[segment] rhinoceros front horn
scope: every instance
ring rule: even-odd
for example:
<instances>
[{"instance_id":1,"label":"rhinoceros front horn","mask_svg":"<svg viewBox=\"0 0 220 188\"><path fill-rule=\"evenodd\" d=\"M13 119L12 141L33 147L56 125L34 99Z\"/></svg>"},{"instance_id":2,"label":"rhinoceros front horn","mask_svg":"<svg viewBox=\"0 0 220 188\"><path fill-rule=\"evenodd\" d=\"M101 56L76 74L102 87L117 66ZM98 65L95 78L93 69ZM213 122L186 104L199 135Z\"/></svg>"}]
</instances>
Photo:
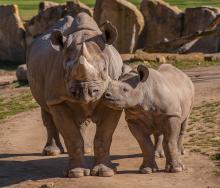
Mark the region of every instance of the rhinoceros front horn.
<instances>
[{"instance_id":1,"label":"rhinoceros front horn","mask_svg":"<svg viewBox=\"0 0 220 188\"><path fill-rule=\"evenodd\" d=\"M85 43L84 41L82 44L81 53L79 58L79 62L75 68L74 74L74 78L78 80L82 80L84 81L96 79L97 72L94 66L88 62L92 60L91 57L91 56Z\"/></svg>"},{"instance_id":2,"label":"rhinoceros front horn","mask_svg":"<svg viewBox=\"0 0 220 188\"><path fill-rule=\"evenodd\" d=\"M118 34L116 27L112 25L109 21L107 21L103 24L102 24L101 28L102 28L104 39L105 37L105 42L110 45L114 43L117 40Z\"/></svg>"},{"instance_id":3,"label":"rhinoceros front horn","mask_svg":"<svg viewBox=\"0 0 220 188\"><path fill-rule=\"evenodd\" d=\"M88 61L91 60L91 57L87 48L85 42L83 42L82 45L81 55L85 57Z\"/></svg>"}]
</instances>

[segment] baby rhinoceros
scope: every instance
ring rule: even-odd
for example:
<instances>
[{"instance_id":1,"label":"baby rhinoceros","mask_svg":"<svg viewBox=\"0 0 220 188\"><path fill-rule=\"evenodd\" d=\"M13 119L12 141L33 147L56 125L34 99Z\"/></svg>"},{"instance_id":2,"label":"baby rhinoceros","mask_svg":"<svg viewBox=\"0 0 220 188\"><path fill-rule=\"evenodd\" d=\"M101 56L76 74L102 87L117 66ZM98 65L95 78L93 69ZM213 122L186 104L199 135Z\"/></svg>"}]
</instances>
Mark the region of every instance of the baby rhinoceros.
<instances>
[{"instance_id":1,"label":"baby rhinoceros","mask_svg":"<svg viewBox=\"0 0 220 188\"><path fill-rule=\"evenodd\" d=\"M126 119L130 130L140 145L144 157L143 162L140 168L140 173L149 173L157 171L158 167L155 161L154 150L154 146L150 137L151 134L164 135L163 146L166 159L166 165L165 170L168 172L181 172L183 169L183 164L180 162L179 157L178 147L182 147L183 136L192 107L194 98L194 87L192 82L187 75L173 66L168 64L162 64L157 71L139 64L137 71L133 71L121 77L119 81L111 81L104 95L105 104L115 109L125 109Z\"/></svg>"}]
</instances>

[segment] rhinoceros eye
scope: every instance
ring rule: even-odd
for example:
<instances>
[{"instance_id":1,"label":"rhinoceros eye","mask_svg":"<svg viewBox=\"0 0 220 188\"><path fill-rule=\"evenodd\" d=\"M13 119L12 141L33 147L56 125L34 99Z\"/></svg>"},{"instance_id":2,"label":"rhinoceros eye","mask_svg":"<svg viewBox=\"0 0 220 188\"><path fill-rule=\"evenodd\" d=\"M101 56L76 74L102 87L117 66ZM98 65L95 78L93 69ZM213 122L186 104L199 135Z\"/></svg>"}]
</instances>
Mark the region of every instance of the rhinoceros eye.
<instances>
[{"instance_id":1,"label":"rhinoceros eye","mask_svg":"<svg viewBox=\"0 0 220 188\"><path fill-rule=\"evenodd\" d=\"M101 77L105 80L106 80L108 76L106 71L103 70L101 73Z\"/></svg>"},{"instance_id":2,"label":"rhinoceros eye","mask_svg":"<svg viewBox=\"0 0 220 188\"><path fill-rule=\"evenodd\" d=\"M123 92L128 92L129 91L128 88L124 87L123 88Z\"/></svg>"}]
</instances>

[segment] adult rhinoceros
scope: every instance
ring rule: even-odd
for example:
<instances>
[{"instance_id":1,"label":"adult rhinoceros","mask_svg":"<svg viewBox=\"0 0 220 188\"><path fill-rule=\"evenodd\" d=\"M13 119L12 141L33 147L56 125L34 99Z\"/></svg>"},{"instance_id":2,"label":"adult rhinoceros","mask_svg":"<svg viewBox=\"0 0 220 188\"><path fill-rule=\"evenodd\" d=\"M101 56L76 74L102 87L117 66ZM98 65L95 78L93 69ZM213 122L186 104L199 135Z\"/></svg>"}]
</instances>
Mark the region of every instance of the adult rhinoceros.
<instances>
[{"instance_id":1,"label":"adult rhinoceros","mask_svg":"<svg viewBox=\"0 0 220 188\"><path fill-rule=\"evenodd\" d=\"M68 171L68 177L80 177L90 174L84 162L83 153L83 139L80 133L80 126L84 123L86 119L91 119L97 126L94 142L95 165L91 172L91 175L108 176L114 175L114 169L110 161L109 152L113 133L120 118L121 112L104 106L101 98L106 89L110 79L118 79L123 71L123 64L120 55L111 44L115 41L117 34L116 30L108 21L103 27L102 33L93 19L85 13L80 13L74 19L68 15L64 20L59 22L46 33L38 37L30 46L27 53L28 77L32 93L34 97L41 107L43 122L47 129L48 139L46 147L63 149L59 139L58 131L62 134L70 159L70 167Z\"/></svg>"}]
</instances>

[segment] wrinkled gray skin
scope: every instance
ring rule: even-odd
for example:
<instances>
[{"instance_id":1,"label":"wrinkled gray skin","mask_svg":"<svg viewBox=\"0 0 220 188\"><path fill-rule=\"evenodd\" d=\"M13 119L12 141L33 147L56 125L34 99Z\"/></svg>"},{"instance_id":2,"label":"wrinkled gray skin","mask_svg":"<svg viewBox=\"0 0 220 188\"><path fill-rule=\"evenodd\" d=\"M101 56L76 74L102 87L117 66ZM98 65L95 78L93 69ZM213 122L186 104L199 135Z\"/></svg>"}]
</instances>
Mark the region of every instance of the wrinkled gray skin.
<instances>
[{"instance_id":1,"label":"wrinkled gray skin","mask_svg":"<svg viewBox=\"0 0 220 188\"><path fill-rule=\"evenodd\" d=\"M85 13L80 13L73 21L73 17L68 16L61 20L52 28L47 33L42 35L35 40L30 47L27 55L28 77L32 93L37 102L41 105L42 117L48 133L48 140L45 148L53 152L53 148L59 148L62 153L63 148L60 142L58 131L62 134L70 159L69 169L67 173L68 177L81 177L90 173L84 161L83 152L84 142L79 128L89 119L94 122L97 126L94 142L95 163L90 175L109 176L113 176L115 170L110 161L109 152L113 133L119 120L122 110L116 110L106 107L101 100L101 98L108 85L109 79L117 80L124 70L122 61L120 56L112 45L116 38L117 32L109 22L103 26L103 32L101 32L94 20Z\"/></svg>"},{"instance_id":2,"label":"wrinkled gray skin","mask_svg":"<svg viewBox=\"0 0 220 188\"><path fill-rule=\"evenodd\" d=\"M158 168L155 160L154 151L154 147L150 137L152 133L158 136L164 135L163 144L166 160L166 171L171 172L179 172L183 170L183 164L180 162L178 148L182 147L183 135L185 131L190 113L191 111L194 98L194 87L189 77L181 71L169 64L163 64L156 70L148 68L142 65L138 65L138 73L132 71L126 75L122 76L119 81L111 81L105 94L104 95L105 102L107 106L110 106L114 109L125 109L126 119L130 130L138 142L142 150L144 158L140 170L143 173L150 173L156 171Z\"/></svg>"}]
</instances>

